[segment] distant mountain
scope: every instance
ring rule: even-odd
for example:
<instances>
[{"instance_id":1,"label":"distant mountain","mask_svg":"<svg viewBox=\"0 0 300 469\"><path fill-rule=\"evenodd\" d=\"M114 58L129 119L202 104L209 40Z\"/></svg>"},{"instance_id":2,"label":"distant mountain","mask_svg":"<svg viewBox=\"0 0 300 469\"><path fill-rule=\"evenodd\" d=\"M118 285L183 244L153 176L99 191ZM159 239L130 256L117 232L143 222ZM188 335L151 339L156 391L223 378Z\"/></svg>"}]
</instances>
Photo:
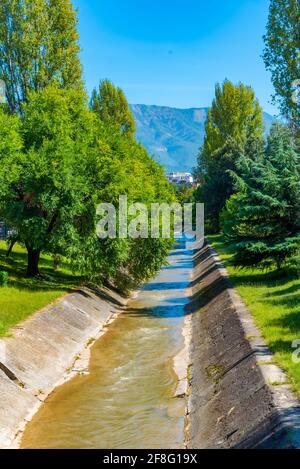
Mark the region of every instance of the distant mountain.
<instances>
[{"instance_id":1,"label":"distant mountain","mask_svg":"<svg viewBox=\"0 0 300 469\"><path fill-rule=\"evenodd\" d=\"M204 126L207 116L208 108L179 109L161 106L147 105L131 105L136 121L137 129L137 139L146 147L149 152L155 159L166 167L167 171L190 171L195 166L198 152L204 138ZM264 113L265 125L267 132L275 119L271 115Z\"/></svg>"}]
</instances>

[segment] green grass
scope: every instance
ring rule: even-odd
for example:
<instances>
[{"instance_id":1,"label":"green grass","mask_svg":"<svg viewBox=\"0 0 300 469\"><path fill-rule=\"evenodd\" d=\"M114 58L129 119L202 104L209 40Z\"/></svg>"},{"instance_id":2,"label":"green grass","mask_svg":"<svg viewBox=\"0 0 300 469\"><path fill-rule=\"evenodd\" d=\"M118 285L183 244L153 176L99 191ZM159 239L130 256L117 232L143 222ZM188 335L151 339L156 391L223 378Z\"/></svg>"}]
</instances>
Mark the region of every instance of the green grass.
<instances>
[{"instance_id":1,"label":"green grass","mask_svg":"<svg viewBox=\"0 0 300 469\"><path fill-rule=\"evenodd\" d=\"M234 246L226 246L221 235L207 237L219 254L229 273L232 283L253 315L256 324L261 331L269 347L274 354L274 361L286 372L294 389L300 397L300 364L293 363L292 354L296 350L292 348L292 341L300 338L300 284L299 271L292 267L281 272L266 272L250 269L239 269L229 264L234 252Z\"/></svg>"},{"instance_id":2,"label":"green grass","mask_svg":"<svg viewBox=\"0 0 300 469\"><path fill-rule=\"evenodd\" d=\"M0 287L0 338L10 334L10 329L21 321L25 319L38 310L62 296L79 284L81 280L79 276L74 276L68 268L68 264L62 264L59 270L54 271L51 257L43 255L40 261L40 271L43 277L39 279L30 279L25 276L27 261L26 251L21 246L15 246L10 258L6 257L7 246L5 242L0 242L0 270L9 272L9 282L7 287Z\"/></svg>"}]
</instances>

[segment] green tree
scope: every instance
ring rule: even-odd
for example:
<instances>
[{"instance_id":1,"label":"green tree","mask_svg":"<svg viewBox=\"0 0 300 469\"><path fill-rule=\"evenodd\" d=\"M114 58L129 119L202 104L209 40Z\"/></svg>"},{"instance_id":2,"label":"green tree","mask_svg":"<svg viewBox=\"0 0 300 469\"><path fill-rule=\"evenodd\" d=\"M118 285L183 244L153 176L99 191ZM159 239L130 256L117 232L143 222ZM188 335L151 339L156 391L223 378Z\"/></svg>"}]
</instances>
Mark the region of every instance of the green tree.
<instances>
[{"instance_id":1,"label":"green tree","mask_svg":"<svg viewBox=\"0 0 300 469\"><path fill-rule=\"evenodd\" d=\"M183 183L178 186L175 187L175 191L177 200L180 204L191 203L195 202L194 198L194 194L195 190L190 184Z\"/></svg>"},{"instance_id":2,"label":"green tree","mask_svg":"<svg viewBox=\"0 0 300 469\"><path fill-rule=\"evenodd\" d=\"M196 191L196 199L205 203L205 208L206 228L211 232L218 232L220 227L219 222L219 216L227 201L234 192L234 187L231 179L227 171L236 169L236 163L244 151L243 147L232 139L228 139L228 141L219 149L215 151L212 155L215 160L205 175L203 175L201 184Z\"/></svg>"},{"instance_id":3,"label":"green tree","mask_svg":"<svg viewBox=\"0 0 300 469\"><path fill-rule=\"evenodd\" d=\"M116 87L108 80L104 80L100 82L98 91L94 88L91 99L91 109L96 112L102 121L117 128L125 135L131 138L134 138L135 132L135 121L124 92L120 88Z\"/></svg>"},{"instance_id":4,"label":"green tree","mask_svg":"<svg viewBox=\"0 0 300 469\"><path fill-rule=\"evenodd\" d=\"M61 88L82 86L81 76L82 72L79 56L79 49L77 27L77 18L70 0L1 0L0 7L0 78L6 83L6 92L8 105L12 112L20 112L22 108L22 103L26 101L30 91L38 91L52 83Z\"/></svg>"},{"instance_id":5,"label":"green tree","mask_svg":"<svg viewBox=\"0 0 300 469\"><path fill-rule=\"evenodd\" d=\"M90 125L92 118L90 111L85 107L85 96L80 90L64 91L51 86L41 91L29 94L22 119L10 118L12 125L11 131L13 139L16 143L14 151L1 150L0 193L0 215L16 233L18 241L26 246L28 254L28 276L38 276L38 266L41 251L57 254L65 254L71 245L80 247L80 240L89 229L93 229L92 221L88 222L94 207L91 200L91 195L85 171L88 166ZM2 111L1 121L9 118Z\"/></svg>"},{"instance_id":6,"label":"green tree","mask_svg":"<svg viewBox=\"0 0 300 469\"><path fill-rule=\"evenodd\" d=\"M171 241L163 239L99 239L96 234L96 206L102 202L110 202L117 206L120 195L127 195L129 203L142 202L149 206L153 202L170 202L174 200L174 192L167 180L162 169L134 139L134 119L123 92L106 81L100 85L99 94L94 91L90 109L82 86L80 66L76 16L69 0L3 0L0 6L0 78L5 81L7 89L7 105L0 105L0 217L12 228L15 240L28 248L28 276L39 275L39 260L41 252L51 253L54 257L63 256L86 277L96 282L109 281L120 285L125 277L127 286L139 283L155 273L169 252Z\"/></svg>"},{"instance_id":7,"label":"green tree","mask_svg":"<svg viewBox=\"0 0 300 469\"><path fill-rule=\"evenodd\" d=\"M282 114L294 124L298 130L300 126L300 95L296 96L296 88L299 90L300 70L300 7L299 0L271 0L267 28L267 32L264 38L265 42L264 60L267 69L271 71L273 84L275 89L274 101L279 103Z\"/></svg>"},{"instance_id":8,"label":"green tree","mask_svg":"<svg viewBox=\"0 0 300 469\"><path fill-rule=\"evenodd\" d=\"M164 170L150 157L145 148L132 139L127 138L114 127L106 127L99 118L97 125L95 144L95 162L89 166L91 187L96 205L103 202L113 204L116 209L117 220L119 215L118 207L120 195L126 195L128 199L128 204L143 202L150 210L151 203L175 202L174 191L164 174ZM109 281L123 288L133 287L153 275L165 259L171 247L172 241L164 239L133 239L129 238L99 239L95 230L82 241L80 253L77 249L72 257L73 267L96 283ZM96 209L94 211L94 226L97 222ZM150 218L148 222L150 227Z\"/></svg>"},{"instance_id":9,"label":"green tree","mask_svg":"<svg viewBox=\"0 0 300 469\"><path fill-rule=\"evenodd\" d=\"M279 268L287 261L296 256L300 246L300 220L299 216L300 188L299 157L295 150L295 143L288 128L278 124L274 124L270 133L264 158L259 155L257 159L241 158L238 163L239 175L235 172L231 173L238 193L230 198L222 215L223 230L228 241L235 243L236 253L234 259L235 265L243 267L249 266L253 267L268 268L275 264Z\"/></svg>"},{"instance_id":10,"label":"green tree","mask_svg":"<svg viewBox=\"0 0 300 469\"><path fill-rule=\"evenodd\" d=\"M206 217L209 221L208 226L211 231L215 232L219 231L219 215L225 204L234 191L232 181L227 171L235 169L236 162L241 154L253 154L259 149L263 149L263 124L262 111L252 89L242 84L236 86L226 79L223 84L216 84L215 98L209 111L205 127L205 140L198 157L198 163L195 174L200 184L195 197L206 205Z\"/></svg>"},{"instance_id":11,"label":"green tree","mask_svg":"<svg viewBox=\"0 0 300 469\"><path fill-rule=\"evenodd\" d=\"M127 195L129 204L141 201L149 207L152 202L170 202L175 200L174 193L161 168L135 140L127 138L114 127L107 126L88 107L85 94L80 90L62 90L52 85L38 92L31 92L21 117L13 117L0 110L0 216L12 229L18 242L26 246L28 253L28 276L37 276L40 252L63 256L69 260L75 269L94 282L112 282L116 285L129 287L137 284L154 274L164 260L171 246L171 241L163 239L98 239L96 232L97 217L96 208L100 202L111 202L117 208L120 195Z\"/></svg>"},{"instance_id":12,"label":"green tree","mask_svg":"<svg viewBox=\"0 0 300 469\"><path fill-rule=\"evenodd\" d=\"M207 120L205 126L205 137L202 154L203 162L208 167L213 160L212 156L213 152L223 147L227 142L229 138L245 146L250 139L256 138L261 138L263 130L263 125L262 110L252 88L243 84L235 85L228 80L225 80L222 85L216 84L215 97L209 110Z\"/></svg>"}]
</instances>

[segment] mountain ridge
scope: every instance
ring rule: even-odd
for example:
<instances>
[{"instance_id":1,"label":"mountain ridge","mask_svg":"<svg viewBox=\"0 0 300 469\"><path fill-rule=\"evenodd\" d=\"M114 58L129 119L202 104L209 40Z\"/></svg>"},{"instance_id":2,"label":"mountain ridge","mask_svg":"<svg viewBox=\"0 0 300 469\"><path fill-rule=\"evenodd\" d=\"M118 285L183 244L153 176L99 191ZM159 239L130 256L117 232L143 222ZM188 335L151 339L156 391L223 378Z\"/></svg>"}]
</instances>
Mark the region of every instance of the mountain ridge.
<instances>
[{"instance_id":1,"label":"mountain ridge","mask_svg":"<svg viewBox=\"0 0 300 469\"><path fill-rule=\"evenodd\" d=\"M131 104L130 106L135 118L137 130L136 132L137 140L143 144L156 161L165 166L168 172L175 171L186 171L190 172L196 163L198 151L203 142L205 132L204 127L209 107L195 107L183 109L166 106L138 104ZM268 132L272 124L276 119L269 114L264 112L264 120L266 128L266 132Z\"/></svg>"}]
</instances>

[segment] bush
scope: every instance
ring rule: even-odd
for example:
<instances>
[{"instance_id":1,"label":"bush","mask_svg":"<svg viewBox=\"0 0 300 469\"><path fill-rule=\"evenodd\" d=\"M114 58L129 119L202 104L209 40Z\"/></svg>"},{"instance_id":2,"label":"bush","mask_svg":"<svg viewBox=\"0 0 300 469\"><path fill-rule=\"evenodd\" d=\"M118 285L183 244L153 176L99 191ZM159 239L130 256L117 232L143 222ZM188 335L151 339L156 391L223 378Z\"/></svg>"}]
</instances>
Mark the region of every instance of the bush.
<instances>
[{"instance_id":1,"label":"bush","mask_svg":"<svg viewBox=\"0 0 300 469\"><path fill-rule=\"evenodd\" d=\"M9 277L8 273L4 271L0 271L0 286L5 287L7 286Z\"/></svg>"}]
</instances>

